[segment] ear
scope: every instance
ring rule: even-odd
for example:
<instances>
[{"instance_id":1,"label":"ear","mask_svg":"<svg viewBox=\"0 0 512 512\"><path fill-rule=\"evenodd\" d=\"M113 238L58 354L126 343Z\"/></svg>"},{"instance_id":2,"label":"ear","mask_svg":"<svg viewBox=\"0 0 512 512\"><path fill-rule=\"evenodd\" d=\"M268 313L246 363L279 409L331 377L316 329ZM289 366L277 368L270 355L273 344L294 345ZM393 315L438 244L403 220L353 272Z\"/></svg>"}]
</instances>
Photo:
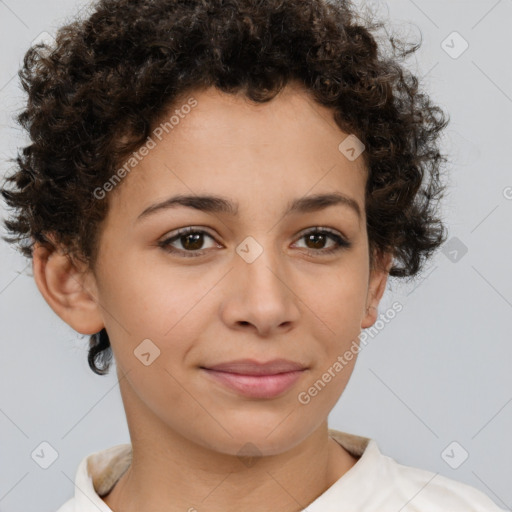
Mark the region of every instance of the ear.
<instances>
[{"instance_id":1,"label":"ear","mask_svg":"<svg viewBox=\"0 0 512 512\"><path fill-rule=\"evenodd\" d=\"M378 254L377 260L370 274L367 297L364 315L361 324L361 328L367 328L373 325L377 319L378 307L380 301L384 293L386 286L389 273L393 258L391 253Z\"/></svg>"},{"instance_id":2,"label":"ear","mask_svg":"<svg viewBox=\"0 0 512 512\"><path fill-rule=\"evenodd\" d=\"M46 247L36 241L33 250L33 273L38 289L54 312L77 332L84 334L94 334L100 331L104 326L99 305L96 283L90 270L78 269L79 264L72 261L70 257L58 248Z\"/></svg>"}]
</instances>

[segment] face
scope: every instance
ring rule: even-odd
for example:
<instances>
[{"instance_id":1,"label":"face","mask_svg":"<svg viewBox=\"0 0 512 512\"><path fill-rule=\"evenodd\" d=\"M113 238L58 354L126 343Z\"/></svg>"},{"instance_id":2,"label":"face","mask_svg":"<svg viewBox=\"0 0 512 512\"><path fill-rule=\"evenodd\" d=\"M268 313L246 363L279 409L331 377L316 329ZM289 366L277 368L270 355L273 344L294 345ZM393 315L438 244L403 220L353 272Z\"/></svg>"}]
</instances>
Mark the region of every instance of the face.
<instances>
[{"instance_id":1,"label":"face","mask_svg":"<svg viewBox=\"0 0 512 512\"><path fill-rule=\"evenodd\" d=\"M366 311L372 288L383 275L370 275L364 199L366 173L361 156L351 162L337 148L347 135L338 128L329 109L317 104L296 86L290 85L270 103L255 105L242 98L210 89L192 94L197 103L192 109L176 107L182 114L173 128L159 131L150 150L109 195L110 210L103 226L93 284L101 316L111 341L129 423L152 424L195 443L228 454L235 454L249 441L263 454L276 454L297 445L323 423L346 386L356 357L337 367L336 362L354 343L368 318ZM210 368L243 359L266 363L280 358L297 364L303 370L275 375L240 377ZM192 196L182 204L168 202L167 206L153 207L177 196ZM243 373L248 368L235 365L229 370ZM312 200L316 195L330 195L327 201ZM214 196L222 200L200 200L200 196ZM348 200L332 201L335 194Z\"/></svg>"}]
</instances>

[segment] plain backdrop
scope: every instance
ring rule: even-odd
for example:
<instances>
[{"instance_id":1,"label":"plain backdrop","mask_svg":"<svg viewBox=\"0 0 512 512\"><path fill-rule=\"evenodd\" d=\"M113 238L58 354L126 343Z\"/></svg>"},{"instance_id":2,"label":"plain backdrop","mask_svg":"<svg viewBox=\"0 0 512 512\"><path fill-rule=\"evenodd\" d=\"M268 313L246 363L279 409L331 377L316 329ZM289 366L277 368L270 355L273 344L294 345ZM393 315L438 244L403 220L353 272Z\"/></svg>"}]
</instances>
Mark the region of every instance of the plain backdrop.
<instances>
[{"instance_id":1,"label":"plain backdrop","mask_svg":"<svg viewBox=\"0 0 512 512\"><path fill-rule=\"evenodd\" d=\"M404 309L370 337L360 354L351 381L330 416L330 427L376 439L382 452L403 464L424 468L471 485L487 493L501 508L512 508L512 371L511 321L512 317L512 173L510 164L512 100L511 31L512 1L399 0L370 2L388 19L388 27L402 27L402 33L424 38L421 49L410 62L428 93L452 118L443 138L443 148L449 155L449 189L441 207L450 237L413 285L391 280L379 310L382 315L398 300ZM87 367L87 338L80 336L58 318L42 298L34 282L29 262L2 241L0 245L0 320L1 324L0 391L0 512L52 512L72 495L76 469L82 458L96 450L130 441L114 368L107 377L96 376ZM0 172L4 175L12 168L8 160L27 139L13 121L24 102L16 74L25 52L35 38L48 36L86 4L72 1L0 0ZM46 441L56 452L57 460L45 470L31 456ZM7 215L2 202L1 217Z\"/></svg>"}]
</instances>

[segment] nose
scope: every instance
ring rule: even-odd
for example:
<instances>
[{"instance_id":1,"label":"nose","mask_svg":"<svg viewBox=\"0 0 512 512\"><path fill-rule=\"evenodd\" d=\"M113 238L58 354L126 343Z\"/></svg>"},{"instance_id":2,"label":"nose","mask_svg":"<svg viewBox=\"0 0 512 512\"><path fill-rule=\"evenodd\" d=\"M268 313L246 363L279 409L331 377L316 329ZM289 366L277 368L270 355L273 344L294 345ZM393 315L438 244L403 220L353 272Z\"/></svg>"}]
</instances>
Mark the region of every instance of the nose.
<instances>
[{"instance_id":1,"label":"nose","mask_svg":"<svg viewBox=\"0 0 512 512\"><path fill-rule=\"evenodd\" d=\"M234 267L228 275L229 281L225 283L226 289L221 307L221 315L225 323L232 329L247 331L253 331L261 337L268 337L275 333L283 333L293 328L299 320L300 312L298 304L300 300L294 290L294 284L290 272L286 272L285 265L279 262L277 256L269 249L265 249L254 261L250 262L237 255L234 261Z\"/></svg>"}]
</instances>

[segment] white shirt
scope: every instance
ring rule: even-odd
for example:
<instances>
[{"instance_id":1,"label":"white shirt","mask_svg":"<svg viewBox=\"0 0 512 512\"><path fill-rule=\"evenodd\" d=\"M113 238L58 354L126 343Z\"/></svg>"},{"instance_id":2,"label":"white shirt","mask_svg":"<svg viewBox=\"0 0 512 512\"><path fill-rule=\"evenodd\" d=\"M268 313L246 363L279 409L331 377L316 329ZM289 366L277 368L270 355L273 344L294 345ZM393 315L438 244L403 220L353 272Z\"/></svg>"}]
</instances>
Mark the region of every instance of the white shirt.
<instances>
[{"instance_id":1,"label":"white shirt","mask_svg":"<svg viewBox=\"0 0 512 512\"><path fill-rule=\"evenodd\" d=\"M391 458L382 454L374 440L364 437L329 429L329 435L359 460L330 487L313 501L303 512L487 512L505 512L482 492L470 486L429 471L403 465ZM93 453L82 460L76 472L74 497L62 505L57 512L113 512L101 498L109 492L131 463L131 444L121 444Z\"/></svg>"}]
</instances>

